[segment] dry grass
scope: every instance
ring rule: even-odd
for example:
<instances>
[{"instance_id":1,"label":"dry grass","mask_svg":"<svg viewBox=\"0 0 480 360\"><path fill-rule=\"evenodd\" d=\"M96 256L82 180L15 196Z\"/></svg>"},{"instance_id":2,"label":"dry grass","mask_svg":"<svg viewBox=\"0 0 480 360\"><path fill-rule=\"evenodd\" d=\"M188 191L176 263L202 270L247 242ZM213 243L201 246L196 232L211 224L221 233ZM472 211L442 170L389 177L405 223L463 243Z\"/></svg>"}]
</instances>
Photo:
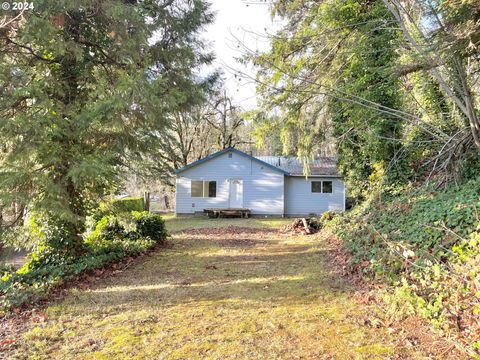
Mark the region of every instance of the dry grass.
<instances>
[{"instance_id":1,"label":"dry grass","mask_svg":"<svg viewBox=\"0 0 480 360\"><path fill-rule=\"evenodd\" d=\"M372 309L353 300L354 289L334 272L329 270L326 254L329 250L321 238L281 234L275 229L287 220L216 220L167 218L167 224L173 234L170 248L160 251L145 262L112 277L99 281L88 290L72 289L66 299L50 305L45 311L47 318L42 322L31 322L8 355L10 358L51 359L297 359L406 358L405 349L394 348L391 337L384 330L365 326L363 320Z\"/></svg>"}]
</instances>

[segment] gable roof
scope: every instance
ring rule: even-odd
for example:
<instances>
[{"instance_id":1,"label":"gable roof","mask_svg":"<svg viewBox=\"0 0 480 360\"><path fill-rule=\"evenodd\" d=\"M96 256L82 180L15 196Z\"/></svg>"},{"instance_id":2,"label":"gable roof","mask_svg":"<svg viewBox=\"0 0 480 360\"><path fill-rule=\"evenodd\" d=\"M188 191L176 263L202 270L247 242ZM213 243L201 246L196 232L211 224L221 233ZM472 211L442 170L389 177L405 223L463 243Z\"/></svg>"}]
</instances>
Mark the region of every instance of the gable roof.
<instances>
[{"instance_id":1,"label":"gable roof","mask_svg":"<svg viewBox=\"0 0 480 360\"><path fill-rule=\"evenodd\" d=\"M208 161L220 156L226 153L232 152L250 159L255 161L261 164L289 176L289 173L283 169L277 167L241 151L237 149L229 147L207 156L201 159L191 163L182 168L176 170L175 173L178 174L184 171L194 167Z\"/></svg>"},{"instance_id":2,"label":"gable roof","mask_svg":"<svg viewBox=\"0 0 480 360\"><path fill-rule=\"evenodd\" d=\"M292 176L304 176L304 163L295 157L269 156L257 156L256 158L266 163L270 164L287 172ZM337 169L337 160L333 157L319 157L309 163L309 176L324 176L339 177Z\"/></svg>"}]
</instances>

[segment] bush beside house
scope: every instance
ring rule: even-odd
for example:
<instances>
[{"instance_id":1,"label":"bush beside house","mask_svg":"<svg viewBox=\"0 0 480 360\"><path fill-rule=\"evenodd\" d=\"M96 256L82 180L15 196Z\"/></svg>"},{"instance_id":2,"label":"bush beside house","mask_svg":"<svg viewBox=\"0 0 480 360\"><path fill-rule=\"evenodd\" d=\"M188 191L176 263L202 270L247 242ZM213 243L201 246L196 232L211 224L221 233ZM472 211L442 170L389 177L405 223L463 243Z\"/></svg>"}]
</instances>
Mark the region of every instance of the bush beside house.
<instances>
[{"instance_id":1,"label":"bush beside house","mask_svg":"<svg viewBox=\"0 0 480 360\"><path fill-rule=\"evenodd\" d=\"M42 219L35 219L32 229L39 241L38 249L31 253L27 262L23 267L16 271L5 271L0 280L0 307L4 311L30 303L38 301L48 295L49 291L84 272L90 270L98 269L128 257L139 255L165 241L167 233L164 221L159 215L143 212L143 199L129 199L117 200L107 204L102 204L93 217L93 229L84 235L84 245L80 255L71 255L59 254L50 244L63 241L66 237L63 229L59 227L52 230L52 227L42 226ZM102 216L98 218L100 211Z\"/></svg>"}]
</instances>

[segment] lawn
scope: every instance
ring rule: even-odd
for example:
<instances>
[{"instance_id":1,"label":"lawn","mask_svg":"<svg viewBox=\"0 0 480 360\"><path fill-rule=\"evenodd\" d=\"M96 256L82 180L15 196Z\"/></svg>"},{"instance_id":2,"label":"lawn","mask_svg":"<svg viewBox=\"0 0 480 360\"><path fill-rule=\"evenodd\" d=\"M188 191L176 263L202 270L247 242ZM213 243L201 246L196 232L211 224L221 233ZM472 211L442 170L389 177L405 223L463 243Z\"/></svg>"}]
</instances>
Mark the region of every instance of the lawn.
<instances>
[{"instance_id":1,"label":"lawn","mask_svg":"<svg viewBox=\"0 0 480 360\"><path fill-rule=\"evenodd\" d=\"M18 359L113 359L308 359L391 358L406 351L394 346L393 338L385 330L363 325L373 309L354 300L355 288L337 274L329 264L328 248L321 236L290 235L279 232L278 228L289 221L284 219L212 220L193 218L176 218L167 216L166 220L172 235L167 248L160 250L145 261L115 275L95 282L87 289L72 289L66 298L51 304L44 310L45 316L32 318L24 332L17 336L16 345L8 349L8 357Z\"/></svg>"},{"instance_id":2,"label":"lawn","mask_svg":"<svg viewBox=\"0 0 480 360\"><path fill-rule=\"evenodd\" d=\"M167 223L168 230L171 232L177 232L183 230L202 228L215 228L238 227L243 227L265 229L277 229L287 224L292 222L292 219L286 218L271 218L273 217L243 219L237 218L213 219L203 216L196 216L176 217L175 214L169 214L163 216Z\"/></svg>"}]
</instances>

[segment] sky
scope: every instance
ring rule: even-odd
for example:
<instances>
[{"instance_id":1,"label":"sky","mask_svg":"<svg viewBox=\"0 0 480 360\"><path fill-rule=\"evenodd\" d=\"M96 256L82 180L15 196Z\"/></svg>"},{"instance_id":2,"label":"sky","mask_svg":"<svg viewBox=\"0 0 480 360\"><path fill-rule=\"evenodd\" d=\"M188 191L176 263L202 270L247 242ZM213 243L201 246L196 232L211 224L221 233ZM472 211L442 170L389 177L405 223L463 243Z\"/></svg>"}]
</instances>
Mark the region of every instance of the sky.
<instances>
[{"instance_id":1,"label":"sky","mask_svg":"<svg viewBox=\"0 0 480 360\"><path fill-rule=\"evenodd\" d=\"M213 66L222 70L227 92L233 99L235 104L239 105L246 109L253 109L256 105L255 83L249 78L235 78L234 73L238 71L248 74L250 78L255 76L254 68L243 66L234 59L241 56L244 49L240 42L245 44L252 50L268 51L268 43L266 35L274 31L276 22L272 21L270 6L263 0L210 0L211 8L216 14L215 23L207 27L204 37L210 42L216 55L216 59Z\"/></svg>"}]
</instances>

